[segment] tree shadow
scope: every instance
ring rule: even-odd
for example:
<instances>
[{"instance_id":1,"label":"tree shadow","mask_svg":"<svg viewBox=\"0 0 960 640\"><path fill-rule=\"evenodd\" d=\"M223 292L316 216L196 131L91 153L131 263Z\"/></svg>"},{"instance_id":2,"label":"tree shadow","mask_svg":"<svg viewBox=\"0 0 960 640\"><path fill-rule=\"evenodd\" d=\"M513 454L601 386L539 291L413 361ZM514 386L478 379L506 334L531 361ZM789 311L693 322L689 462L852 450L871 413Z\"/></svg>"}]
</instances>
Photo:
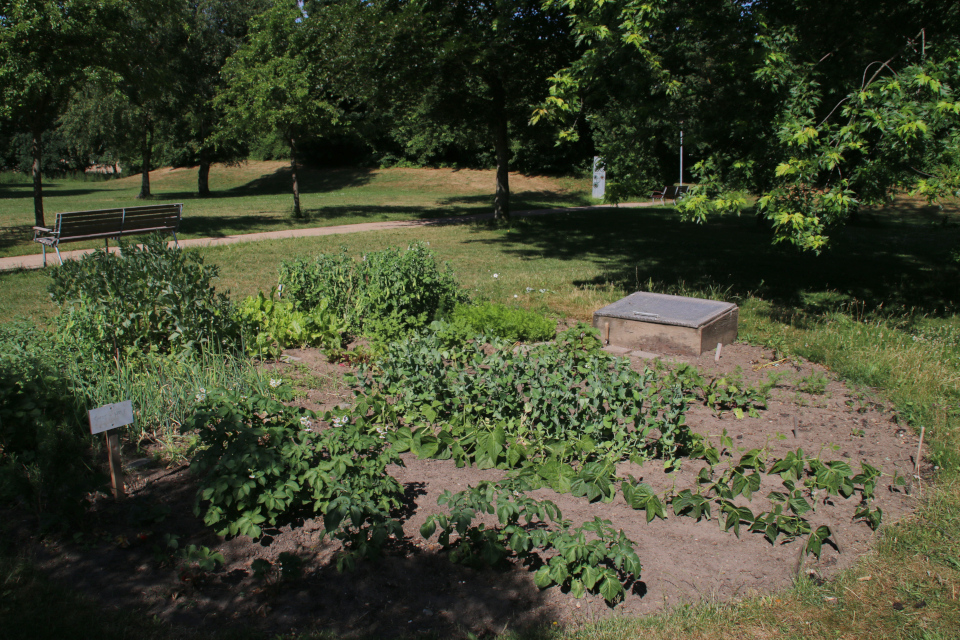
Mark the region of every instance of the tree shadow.
<instances>
[{"instance_id":1,"label":"tree shadow","mask_svg":"<svg viewBox=\"0 0 960 640\"><path fill-rule=\"evenodd\" d=\"M704 225L683 222L676 211L667 207L566 214L516 220L505 234L493 239L472 241L502 245L507 252L530 260L541 256L563 260L586 260L594 263L602 270L598 277L573 283L582 287L611 283L630 291L653 287L708 291L727 299L754 294L783 307L822 311L855 301L870 308L900 307L934 315L952 309L960 296L960 265L951 257L960 237L960 226L941 215L920 207L864 213L855 224L836 230L830 248L819 256L799 251L786 244L772 244L772 230L752 215L716 219Z\"/></svg>"},{"instance_id":2,"label":"tree shadow","mask_svg":"<svg viewBox=\"0 0 960 640\"><path fill-rule=\"evenodd\" d=\"M56 180L44 181L43 188L44 198L51 197L70 197L88 195L102 191L101 189L93 188L80 188L76 187L66 188L59 187ZM32 184L0 184L0 199L33 199L33 188Z\"/></svg>"},{"instance_id":3,"label":"tree shadow","mask_svg":"<svg viewBox=\"0 0 960 640\"><path fill-rule=\"evenodd\" d=\"M554 192L554 191L527 191L511 192L510 203L512 211L520 211L534 207L541 208L545 205L562 207L587 206L595 203L591 198L584 194ZM453 196L440 200L439 204L443 206L466 205L472 204L477 205L488 205L492 211L494 199L494 193L467 196Z\"/></svg>"}]
</instances>

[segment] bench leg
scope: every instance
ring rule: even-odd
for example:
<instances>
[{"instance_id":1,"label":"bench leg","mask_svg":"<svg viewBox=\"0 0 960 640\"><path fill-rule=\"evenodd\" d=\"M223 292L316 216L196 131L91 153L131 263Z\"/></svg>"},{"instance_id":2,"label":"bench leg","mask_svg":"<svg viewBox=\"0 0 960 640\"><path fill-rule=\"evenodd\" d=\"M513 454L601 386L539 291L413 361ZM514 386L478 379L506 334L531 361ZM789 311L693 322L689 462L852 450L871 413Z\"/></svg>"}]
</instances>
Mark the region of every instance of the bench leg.
<instances>
[{"instance_id":1,"label":"bench leg","mask_svg":"<svg viewBox=\"0 0 960 640\"><path fill-rule=\"evenodd\" d=\"M43 266L44 268L48 265L47 264L45 249L45 245L41 243L43 256Z\"/></svg>"},{"instance_id":2,"label":"bench leg","mask_svg":"<svg viewBox=\"0 0 960 640\"><path fill-rule=\"evenodd\" d=\"M176 247L179 249L179 245L177 236L175 231L172 232Z\"/></svg>"},{"instance_id":3,"label":"bench leg","mask_svg":"<svg viewBox=\"0 0 960 640\"><path fill-rule=\"evenodd\" d=\"M62 266L63 262L62 257L59 251L59 247L58 244L54 246L60 263Z\"/></svg>"}]
</instances>

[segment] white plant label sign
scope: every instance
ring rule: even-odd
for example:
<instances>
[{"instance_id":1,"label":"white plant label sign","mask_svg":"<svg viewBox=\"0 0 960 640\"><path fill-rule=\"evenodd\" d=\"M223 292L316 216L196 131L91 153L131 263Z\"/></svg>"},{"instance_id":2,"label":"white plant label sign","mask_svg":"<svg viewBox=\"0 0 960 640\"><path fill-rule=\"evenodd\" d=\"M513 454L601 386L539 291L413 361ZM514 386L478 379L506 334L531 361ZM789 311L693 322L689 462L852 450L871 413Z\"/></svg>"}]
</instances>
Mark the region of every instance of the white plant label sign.
<instances>
[{"instance_id":1,"label":"white plant label sign","mask_svg":"<svg viewBox=\"0 0 960 640\"><path fill-rule=\"evenodd\" d=\"M133 423L132 401L128 400L122 402L105 405L98 408L88 411L91 433L96 434Z\"/></svg>"},{"instance_id":2,"label":"white plant label sign","mask_svg":"<svg viewBox=\"0 0 960 640\"><path fill-rule=\"evenodd\" d=\"M603 199L605 194L605 187L606 177L605 168L599 157L594 157L593 170L593 182L592 197L598 199Z\"/></svg>"}]
</instances>

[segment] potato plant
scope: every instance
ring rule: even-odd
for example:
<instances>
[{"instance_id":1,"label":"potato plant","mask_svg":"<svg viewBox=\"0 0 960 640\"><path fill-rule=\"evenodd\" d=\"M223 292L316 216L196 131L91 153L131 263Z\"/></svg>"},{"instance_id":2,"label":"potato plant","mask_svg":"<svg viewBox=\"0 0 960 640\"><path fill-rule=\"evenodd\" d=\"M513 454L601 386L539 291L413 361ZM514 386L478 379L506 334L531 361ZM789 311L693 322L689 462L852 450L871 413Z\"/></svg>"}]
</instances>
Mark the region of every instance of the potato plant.
<instances>
[{"instance_id":1,"label":"potato plant","mask_svg":"<svg viewBox=\"0 0 960 640\"><path fill-rule=\"evenodd\" d=\"M534 555L548 557L533 578L541 590L555 585L569 591L578 599L589 593L599 593L610 605L618 602L625 596L622 580L635 580L639 578L642 567L631 540L620 531L614 531L609 521L596 518L575 528L565 520L556 505L549 500L537 501L525 495L524 491L533 487L525 476L517 476L498 483L484 482L457 493L445 491L437 503L448 507L448 513L431 515L419 531L428 539L439 529L439 543L448 550L452 561L473 566L498 566L510 556L524 561ZM484 524L474 525L472 520L484 513L496 516L498 524L488 528Z\"/></svg>"},{"instance_id":2,"label":"potato plant","mask_svg":"<svg viewBox=\"0 0 960 640\"><path fill-rule=\"evenodd\" d=\"M402 486L385 471L388 464L403 464L397 453L359 421L339 419L336 428L316 432L310 429L315 416L307 410L288 407L275 398L264 396L245 397L235 392L221 390L210 392L184 427L199 432L192 468L201 476L194 511L221 535L262 536L264 526L275 526L302 516L322 516L326 534L343 541L349 552L338 559L338 567L351 566L355 556L376 556L389 534L400 532L400 524L388 515L401 504Z\"/></svg>"}]
</instances>

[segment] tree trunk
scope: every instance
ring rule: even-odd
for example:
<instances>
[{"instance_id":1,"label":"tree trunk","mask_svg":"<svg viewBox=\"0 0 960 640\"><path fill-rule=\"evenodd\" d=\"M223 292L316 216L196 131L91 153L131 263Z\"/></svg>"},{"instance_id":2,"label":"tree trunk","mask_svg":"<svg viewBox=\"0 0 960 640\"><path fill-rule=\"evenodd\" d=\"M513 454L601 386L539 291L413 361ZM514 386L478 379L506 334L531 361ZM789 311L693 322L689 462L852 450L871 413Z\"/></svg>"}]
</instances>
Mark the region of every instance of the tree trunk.
<instances>
[{"instance_id":1,"label":"tree trunk","mask_svg":"<svg viewBox=\"0 0 960 640\"><path fill-rule=\"evenodd\" d=\"M41 164L42 150L42 132L33 131L32 148L33 161L32 166L33 191L35 215L35 225L41 227L45 227L43 202L42 195L42 168Z\"/></svg>"},{"instance_id":2,"label":"tree trunk","mask_svg":"<svg viewBox=\"0 0 960 640\"><path fill-rule=\"evenodd\" d=\"M199 156L198 183L198 194L202 197L206 197L210 195L209 184L209 178L210 164L208 153L205 148L201 148Z\"/></svg>"},{"instance_id":3,"label":"tree trunk","mask_svg":"<svg viewBox=\"0 0 960 640\"><path fill-rule=\"evenodd\" d=\"M142 143L142 157L143 163L141 189L137 199L151 199L150 178L149 174L151 166L152 142L152 122L144 127L144 133Z\"/></svg>"},{"instance_id":4,"label":"tree trunk","mask_svg":"<svg viewBox=\"0 0 960 640\"><path fill-rule=\"evenodd\" d=\"M297 167L296 148L295 140L292 136L289 138L290 146L290 152L292 175L292 186L294 202L294 217L298 218L302 217L301 213L300 202Z\"/></svg>"},{"instance_id":5,"label":"tree trunk","mask_svg":"<svg viewBox=\"0 0 960 640\"><path fill-rule=\"evenodd\" d=\"M504 89L501 82L497 82L494 86L495 120L493 124L494 132L494 143L497 161L496 178L496 187L494 205L494 218L498 220L509 218L510 214L509 169L509 145L508 124L506 113Z\"/></svg>"}]
</instances>

